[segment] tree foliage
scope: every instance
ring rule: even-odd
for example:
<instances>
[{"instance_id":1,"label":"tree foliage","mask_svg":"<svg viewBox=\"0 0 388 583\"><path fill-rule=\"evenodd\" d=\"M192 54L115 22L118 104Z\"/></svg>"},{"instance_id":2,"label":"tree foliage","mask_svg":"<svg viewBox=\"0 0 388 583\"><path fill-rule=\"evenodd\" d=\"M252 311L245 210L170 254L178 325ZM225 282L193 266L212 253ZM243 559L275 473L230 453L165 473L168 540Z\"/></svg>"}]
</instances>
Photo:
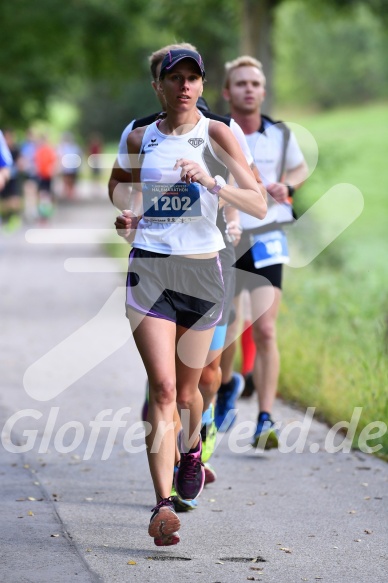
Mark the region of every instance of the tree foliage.
<instances>
[{"instance_id":1,"label":"tree foliage","mask_svg":"<svg viewBox=\"0 0 388 583\"><path fill-rule=\"evenodd\" d=\"M302 0L286 3L279 11L275 37L275 41L278 48L277 55L276 91L278 100L284 103L301 105L312 104L325 108L348 103L359 103L369 99L383 97L388 89L388 69L385 56L388 46L383 24L367 7L358 3L345 12L338 13L332 5L319 6L319 15L313 6L307 9Z\"/></svg>"},{"instance_id":2,"label":"tree foliage","mask_svg":"<svg viewBox=\"0 0 388 583\"><path fill-rule=\"evenodd\" d=\"M0 112L3 123L21 125L44 113L47 101L55 92L67 90L69 94L78 80L104 78L119 79L129 54L143 57L141 43L130 44L136 33L138 19L142 17L143 2L131 0L130 13L125 0L115 0L108 2L101 0L39 0L36 4L27 0L0 3L0 21L2 25L2 50L0 56Z\"/></svg>"},{"instance_id":3,"label":"tree foliage","mask_svg":"<svg viewBox=\"0 0 388 583\"><path fill-rule=\"evenodd\" d=\"M207 102L217 111L221 111L223 103L220 93L224 61L237 55L236 47L239 39L239 7L235 0L197 0L196 4L189 0L181 0L178 6L175 0L148 0L142 22L137 31L137 41L141 37L145 51L135 74L130 77L123 77L124 82L122 86L117 88L115 97L106 82L101 93L101 84L90 84L87 92L81 100L82 114L82 129L83 133L99 128L107 136L117 140L118 130L135 117L143 117L145 113L152 111L159 106L149 86L150 76L146 55L164 45L179 42L190 42L202 53L206 66L206 82L205 91ZM107 115L100 115L103 110ZM128 52L130 63L132 58Z\"/></svg>"},{"instance_id":4,"label":"tree foliage","mask_svg":"<svg viewBox=\"0 0 388 583\"><path fill-rule=\"evenodd\" d=\"M350 83L356 81L354 95L361 99L375 96L384 68L381 55L376 58L382 46L382 26L379 32L379 42L376 41L376 18L371 17L372 11L382 17L387 13L388 0L327 0L196 0L147 0L43 0L14 0L0 2L0 21L2 25L2 50L0 54L0 110L1 124L24 128L33 120L45 115L46 107L53 97L59 96L80 106L83 132L99 128L107 137L117 135L117 128L157 104L149 87L148 54L166 44L183 41L196 45L203 55L207 70L206 97L212 107L221 112L224 106L220 96L224 62L237 56L248 45L252 54L263 61L271 85L272 58L278 71L290 67L290 55L304 66L277 85L281 98L288 99L299 91L308 99L324 105L330 104L330 94L335 86L340 87L343 100L351 97ZM365 14L363 24L357 20L357 31L352 29L357 6L363 7ZM267 27L259 27L264 15L257 10L258 5L270 16ZM350 66L352 76L345 91L346 76L340 70ZM317 76L314 60L319 62L325 81ZM307 17L314 21L314 30L306 31ZM329 55L333 39L336 53L334 59ZM264 45L257 36L268 33ZM297 4L301 7L296 18L295 8ZM305 22L303 35L300 24Z\"/></svg>"}]
</instances>

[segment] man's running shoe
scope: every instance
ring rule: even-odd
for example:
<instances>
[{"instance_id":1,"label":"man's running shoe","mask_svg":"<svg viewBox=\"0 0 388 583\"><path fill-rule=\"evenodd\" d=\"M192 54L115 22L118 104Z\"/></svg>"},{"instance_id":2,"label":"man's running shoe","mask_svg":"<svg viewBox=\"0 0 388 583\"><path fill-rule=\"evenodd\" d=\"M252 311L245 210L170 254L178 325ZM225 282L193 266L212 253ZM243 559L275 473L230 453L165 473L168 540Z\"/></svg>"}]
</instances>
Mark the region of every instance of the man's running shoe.
<instances>
[{"instance_id":1,"label":"man's running shoe","mask_svg":"<svg viewBox=\"0 0 388 583\"><path fill-rule=\"evenodd\" d=\"M168 546L177 544L181 540L178 531L180 527L180 521L174 510L174 505L170 498L165 498L160 501L151 511L153 514L150 520L148 531L149 535L154 538L154 542L156 546Z\"/></svg>"},{"instance_id":2,"label":"man's running shoe","mask_svg":"<svg viewBox=\"0 0 388 583\"><path fill-rule=\"evenodd\" d=\"M174 506L175 512L187 512L196 509L198 505L198 500L184 500L179 497L177 493L174 485L173 484L171 491L170 497L172 501Z\"/></svg>"},{"instance_id":3,"label":"man's running shoe","mask_svg":"<svg viewBox=\"0 0 388 583\"><path fill-rule=\"evenodd\" d=\"M248 398L252 396L255 391L255 389L253 381L253 375L251 371L244 376L245 384L244 390L242 392L240 396L240 398Z\"/></svg>"},{"instance_id":4,"label":"man's running shoe","mask_svg":"<svg viewBox=\"0 0 388 583\"><path fill-rule=\"evenodd\" d=\"M206 485L214 482L217 478L217 477L216 473L214 469L210 464L206 463L204 464L205 472L205 481L204 485L206 486Z\"/></svg>"},{"instance_id":5,"label":"man's running shoe","mask_svg":"<svg viewBox=\"0 0 388 583\"><path fill-rule=\"evenodd\" d=\"M279 431L275 428L275 424L268 413L264 412L259 414L257 426L253 439L252 443L253 447L260 449L266 449L277 448L279 444Z\"/></svg>"},{"instance_id":6,"label":"man's running shoe","mask_svg":"<svg viewBox=\"0 0 388 583\"><path fill-rule=\"evenodd\" d=\"M239 373L234 372L231 380L228 384L222 385L218 393L215 411L215 423L218 431L225 432L229 430L236 420L237 412L236 402L244 388L244 377Z\"/></svg>"},{"instance_id":7,"label":"man's running shoe","mask_svg":"<svg viewBox=\"0 0 388 583\"><path fill-rule=\"evenodd\" d=\"M145 400L143 404L141 415L141 418L144 423L147 419L148 412L149 396L149 383L147 379L146 386L146 391Z\"/></svg>"},{"instance_id":8,"label":"man's running shoe","mask_svg":"<svg viewBox=\"0 0 388 583\"><path fill-rule=\"evenodd\" d=\"M194 500L201 492L204 485L205 474L203 464L201 460L202 444L201 436L199 436L199 441L195 449L191 450L187 453L184 452L183 439L183 431L181 430L178 435L178 446L181 457L178 465L178 469L175 473L174 478L174 484L178 495L185 500Z\"/></svg>"},{"instance_id":9,"label":"man's running shoe","mask_svg":"<svg viewBox=\"0 0 388 583\"><path fill-rule=\"evenodd\" d=\"M201 459L204 463L208 461L212 455L214 451L216 442L217 432L217 428L214 421L214 409L213 405L210 405L209 409L203 413L202 418L203 425L201 430L202 444L202 454Z\"/></svg>"}]
</instances>

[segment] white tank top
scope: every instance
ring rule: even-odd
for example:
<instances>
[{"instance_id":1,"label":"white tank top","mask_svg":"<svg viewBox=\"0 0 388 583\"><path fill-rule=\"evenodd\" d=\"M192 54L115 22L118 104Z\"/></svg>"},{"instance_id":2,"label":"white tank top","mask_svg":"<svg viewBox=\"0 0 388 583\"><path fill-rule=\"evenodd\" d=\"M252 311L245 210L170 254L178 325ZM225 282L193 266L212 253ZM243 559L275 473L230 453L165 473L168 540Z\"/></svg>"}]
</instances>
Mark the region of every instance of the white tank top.
<instances>
[{"instance_id":1,"label":"white tank top","mask_svg":"<svg viewBox=\"0 0 388 583\"><path fill-rule=\"evenodd\" d=\"M211 145L208 133L209 119L202 117L190 132L180 135L166 135L160 132L156 122L148 126L144 133L140 155L141 165L141 178L143 194L143 217L139 223L133 245L134 247L161 253L180 255L207 253L218 251L225 246L221 233L216 225L218 205L218 197L212 194L203 186L197 183L187 185L180 180L181 169L173 170L177 159L184 158L198 162L210 175L220 174L225 175L227 170L222 162L217 158Z\"/></svg>"}]
</instances>

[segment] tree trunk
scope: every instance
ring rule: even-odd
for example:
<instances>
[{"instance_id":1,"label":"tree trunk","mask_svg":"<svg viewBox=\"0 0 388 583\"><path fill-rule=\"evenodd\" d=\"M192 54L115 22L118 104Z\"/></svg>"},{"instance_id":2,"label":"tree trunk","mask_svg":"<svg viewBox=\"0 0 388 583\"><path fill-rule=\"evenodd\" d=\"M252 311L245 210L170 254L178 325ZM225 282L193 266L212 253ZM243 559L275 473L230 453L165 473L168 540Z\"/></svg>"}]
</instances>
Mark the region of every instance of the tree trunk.
<instances>
[{"instance_id":1,"label":"tree trunk","mask_svg":"<svg viewBox=\"0 0 388 583\"><path fill-rule=\"evenodd\" d=\"M263 113L270 113L273 105L273 55L272 38L274 15L274 9L279 2L276 0L241 0L241 7L242 12L241 19L241 33L240 54L253 56L261 61L266 79L266 99L263 105Z\"/></svg>"}]
</instances>

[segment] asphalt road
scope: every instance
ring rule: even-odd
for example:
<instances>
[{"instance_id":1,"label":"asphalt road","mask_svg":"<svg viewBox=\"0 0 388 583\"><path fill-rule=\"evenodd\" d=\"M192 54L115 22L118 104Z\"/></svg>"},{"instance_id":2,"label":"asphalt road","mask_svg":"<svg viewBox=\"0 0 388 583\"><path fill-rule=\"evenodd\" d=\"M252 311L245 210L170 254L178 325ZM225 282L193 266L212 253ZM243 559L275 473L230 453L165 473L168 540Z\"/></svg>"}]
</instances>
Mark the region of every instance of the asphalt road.
<instances>
[{"instance_id":1,"label":"asphalt road","mask_svg":"<svg viewBox=\"0 0 388 583\"><path fill-rule=\"evenodd\" d=\"M219 479L204 489L195 511L181 515L181 543L175 547L157 548L146 532L154 499L141 433L140 412L144 394L145 372L133 342L124 313L125 265L109 259L102 243L110 237L115 212L103 198L61 203L50 226L34 226L9 235L0 234L0 383L2 442L0 449L0 583L138 582L241 583L248 580L271 583L322 582L335 583L381 583L388 580L388 464L358 450L328 452L328 428L314 419L300 444L301 452L289 451L300 433L283 431L283 451L253 452L247 436L257 413L254 400L239 401L238 425L231 432L221 435L212 461ZM285 429L292 422L302 422L306 413L277 400L275 415Z\"/></svg>"}]
</instances>

